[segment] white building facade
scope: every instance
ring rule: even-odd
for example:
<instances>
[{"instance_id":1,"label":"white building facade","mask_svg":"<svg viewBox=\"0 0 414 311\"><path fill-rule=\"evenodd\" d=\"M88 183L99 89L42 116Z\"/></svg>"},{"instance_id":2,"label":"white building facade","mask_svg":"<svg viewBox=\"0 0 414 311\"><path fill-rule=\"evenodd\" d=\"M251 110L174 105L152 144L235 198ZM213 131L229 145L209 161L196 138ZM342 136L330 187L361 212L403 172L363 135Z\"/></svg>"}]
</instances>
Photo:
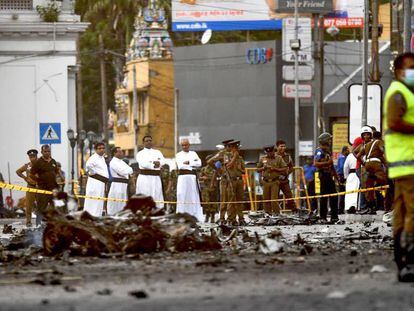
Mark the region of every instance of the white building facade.
<instances>
[{"instance_id":1,"label":"white building facade","mask_svg":"<svg viewBox=\"0 0 414 311\"><path fill-rule=\"evenodd\" d=\"M71 158L71 150L66 134L68 128L76 129L76 86L77 56L77 43L79 35L87 28L88 23L81 23L79 17L73 13L71 1L65 0L59 3L61 7L58 22L44 22L36 10L36 5L45 5L50 1L34 0L0 0L0 171L8 182L9 177L8 170L10 170L10 179L13 184L24 184L15 173L16 169L28 161L26 151L32 148L40 149L42 136L45 142L57 142L52 147L52 157L62 164L62 168L66 174L66 179L70 180ZM14 193L13 197L18 197L22 194ZM53 130L48 132L50 124Z\"/></svg>"}]
</instances>

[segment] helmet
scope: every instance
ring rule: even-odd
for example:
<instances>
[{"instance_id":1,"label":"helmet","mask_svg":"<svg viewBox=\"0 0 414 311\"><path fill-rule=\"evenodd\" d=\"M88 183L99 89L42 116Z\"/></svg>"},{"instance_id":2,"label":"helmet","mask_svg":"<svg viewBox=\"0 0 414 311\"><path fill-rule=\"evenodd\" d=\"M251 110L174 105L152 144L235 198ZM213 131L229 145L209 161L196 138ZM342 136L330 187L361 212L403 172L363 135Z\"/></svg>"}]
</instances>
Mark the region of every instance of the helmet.
<instances>
[{"instance_id":1,"label":"helmet","mask_svg":"<svg viewBox=\"0 0 414 311\"><path fill-rule=\"evenodd\" d=\"M324 143L329 141L332 137L333 136L329 133L325 132L321 134L318 138L318 140L320 143Z\"/></svg>"},{"instance_id":2,"label":"helmet","mask_svg":"<svg viewBox=\"0 0 414 311\"><path fill-rule=\"evenodd\" d=\"M372 135L373 133L373 132L372 128L368 126L364 126L363 128L362 126L361 133L361 137L364 133L368 133Z\"/></svg>"}]
</instances>

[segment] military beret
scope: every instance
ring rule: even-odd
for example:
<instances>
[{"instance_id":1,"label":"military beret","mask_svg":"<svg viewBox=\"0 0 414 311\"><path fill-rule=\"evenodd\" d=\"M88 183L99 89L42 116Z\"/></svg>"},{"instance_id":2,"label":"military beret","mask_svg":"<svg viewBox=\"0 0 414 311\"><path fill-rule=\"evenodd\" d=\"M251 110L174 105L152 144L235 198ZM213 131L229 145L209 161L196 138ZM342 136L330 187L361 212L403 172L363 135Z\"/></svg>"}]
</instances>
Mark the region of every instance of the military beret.
<instances>
[{"instance_id":1,"label":"military beret","mask_svg":"<svg viewBox=\"0 0 414 311\"><path fill-rule=\"evenodd\" d=\"M35 149L31 149L27 151L27 155L32 156L33 155L37 155L38 153L39 152Z\"/></svg>"},{"instance_id":2,"label":"military beret","mask_svg":"<svg viewBox=\"0 0 414 311\"><path fill-rule=\"evenodd\" d=\"M263 148L263 149L265 152L269 152L274 151L275 146L273 145L268 145Z\"/></svg>"},{"instance_id":3,"label":"military beret","mask_svg":"<svg viewBox=\"0 0 414 311\"><path fill-rule=\"evenodd\" d=\"M228 144L231 146L240 146L240 140L235 140L237 141L233 141Z\"/></svg>"},{"instance_id":4,"label":"military beret","mask_svg":"<svg viewBox=\"0 0 414 311\"><path fill-rule=\"evenodd\" d=\"M227 145L228 145L233 141L235 140L233 139L230 139L222 141L222 144Z\"/></svg>"}]
</instances>

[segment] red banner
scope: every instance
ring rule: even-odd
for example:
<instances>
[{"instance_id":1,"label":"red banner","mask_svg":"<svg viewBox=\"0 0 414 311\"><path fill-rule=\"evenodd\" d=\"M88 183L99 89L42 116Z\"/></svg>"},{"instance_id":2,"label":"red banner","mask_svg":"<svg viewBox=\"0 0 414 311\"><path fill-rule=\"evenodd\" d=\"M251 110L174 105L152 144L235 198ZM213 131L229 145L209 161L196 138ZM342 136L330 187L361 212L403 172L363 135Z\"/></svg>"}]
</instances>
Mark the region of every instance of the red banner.
<instances>
[{"instance_id":1,"label":"red banner","mask_svg":"<svg viewBox=\"0 0 414 311\"><path fill-rule=\"evenodd\" d=\"M324 27L327 28L334 26L338 28L363 28L364 23L364 19L362 18L324 18Z\"/></svg>"}]
</instances>

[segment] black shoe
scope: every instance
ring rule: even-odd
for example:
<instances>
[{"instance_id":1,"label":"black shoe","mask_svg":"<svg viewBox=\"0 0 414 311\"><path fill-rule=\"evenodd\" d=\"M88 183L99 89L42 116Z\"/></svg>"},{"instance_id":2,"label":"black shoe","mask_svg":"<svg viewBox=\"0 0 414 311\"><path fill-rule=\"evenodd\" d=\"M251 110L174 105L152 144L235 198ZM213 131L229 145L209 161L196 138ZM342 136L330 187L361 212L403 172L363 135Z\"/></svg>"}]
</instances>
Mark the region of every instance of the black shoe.
<instances>
[{"instance_id":1,"label":"black shoe","mask_svg":"<svg viewBox=\"0 0 414 311\"><path fill-rule=\"evenodd\" d=\"M376 215L376 210L374 209L370 209L369 212L370 215Z\"/></svg>"},{"instance_id":2,"label":"black shoe","mask_svg":"<svg viewBox=\"0 0 414 311\"><path fill-rule=\"evenodd\" d=\"M414 282L414 267L406 266L399 271L398 276L398 280L401 282Z\"/></svg>"},{"instance_id":3,"label":"black shoe","mask_svg":"<svg viewBox=\"0 0 414 311\"><path fill-rule=\"evenodd\" d=\"M236 220L233 221L229 224L232 226L237 226L235 227L239 226L239 224Z\"/></svg>"},{"instance_id":4,"label":"black shoe","mask_svg":"<svg viewBox=\"0 0 414 311\"><path fill-rule=\"evenodd\" d=\"M349 214L356 214L356 210L354 206L351 206L347 211L346 213Z\"/></svg>"},{"instance_id":5,"label":"black shoe","mask_svg":"<svg viewBox=\"0 0 414 311\"><path fill-rule=\"evenodd\" d=\"M239 226L246 226L246 222L244 220L240 220L242 221L239 221Z\"/></svg>"},{"instance_id":6,"label":"black shoe","mask_svg":"<svg viewBox=\"0 0 414 311\"><path fill-rule=\"evenodd\" d=\"M370 209L368 208L366 208L357 212L358 215L366 215L370 213Z\"/></svg>"}]
</instances>

